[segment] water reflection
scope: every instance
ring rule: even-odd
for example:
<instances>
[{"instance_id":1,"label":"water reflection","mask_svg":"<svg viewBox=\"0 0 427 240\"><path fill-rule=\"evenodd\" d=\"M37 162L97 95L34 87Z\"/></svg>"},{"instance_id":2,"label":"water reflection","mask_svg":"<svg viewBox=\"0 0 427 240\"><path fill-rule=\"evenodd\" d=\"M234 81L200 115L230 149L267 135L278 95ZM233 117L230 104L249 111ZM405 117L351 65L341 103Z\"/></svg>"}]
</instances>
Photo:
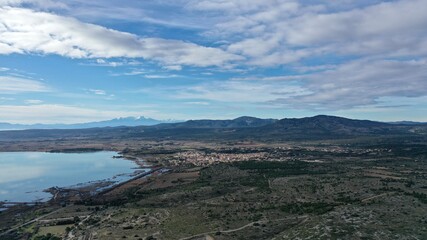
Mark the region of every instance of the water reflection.
<instances>
[{"instance_id":1,"label":"water reflection","mask_svg":"<svg viewBox=\"0 0 427 240\"><path fill-rule=\"evenodd\" d=\"M63 187L100 180L106 180L123 181L129 179L137 166L134 162L122 159L114 159L115 152L74 153L50 153L28 152L7 152L5 153L0 153L0 201L25 202L37 201L41 200L44 201L50 199L51 195L42 191L45 189L55 186ZM120 175L119 178L114 176Z\"/></svg>"}]
</instances>

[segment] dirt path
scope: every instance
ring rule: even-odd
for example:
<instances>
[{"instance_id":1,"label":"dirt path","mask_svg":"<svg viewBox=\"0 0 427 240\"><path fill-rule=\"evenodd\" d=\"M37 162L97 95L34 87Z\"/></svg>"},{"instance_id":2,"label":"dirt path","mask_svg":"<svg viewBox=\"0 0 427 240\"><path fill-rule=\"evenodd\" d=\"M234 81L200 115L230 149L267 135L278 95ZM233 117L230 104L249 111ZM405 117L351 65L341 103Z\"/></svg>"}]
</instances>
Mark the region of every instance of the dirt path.
<instances>
[{"instance_id":1,"label":"dirt path","mask_svg":"<svg viewBox=\"0 0 427 240\"><path fill-rule=\"evenodd\" d=\"M42 220L44 219L39 219L38 222L43 223L49 223L59 221L63 221L74 220L74 217L66 217L62 218L50 219ZM76 216L79 217L80 219L84 218L87 218L89 216L90 218L90 215L83 215L81 216Z\"/></svg>"},{"instance_id":2,"label":"dirt path","mask_svg":"<svg viewBox=\"0 0 427 240\"><path fill-rule=\"evenodd\" d=\"M389 193L385 193L381 194L366 198L361 200L361 202L366 202L373 199L388 195L388 194L392 194L395 192L387 192Z\"/></svg>"},{"instance_id":3,"label":"dirt path","mask_svg":"<svg viewBox=\"0 0 427 240\"><path fill-rule=\"evenodd\" d=\"M178 240L188 240L197 237L201 237L209 234L213 234L218 232L223 233L229 233L243 230L243 229L254 226L254 224L259 223L257 224L265 223L269 221L280 221L294 219L302 219L307 220L308 218L307 214L302 216L294 217L289 217L271 220L263 220L252 222L238 228L227 230L212 231L198 234L187 237L181 238Z\"/></svg>"},{"instance_id":4,"label":"dirt path","mask_svg":"<svg viewBox=\"0 0 427 240\"><path fill-rule=\"evenodd\" d=\"M75 230L71 230L64 239L66 240L69 239L73 239L75 238L74 231ZM81 220L78 224L80 226L92 216L93 215L87 215L85 219ZM91 232L88 237L88 239L91 239Z\"/></svg>"}]
</instances>

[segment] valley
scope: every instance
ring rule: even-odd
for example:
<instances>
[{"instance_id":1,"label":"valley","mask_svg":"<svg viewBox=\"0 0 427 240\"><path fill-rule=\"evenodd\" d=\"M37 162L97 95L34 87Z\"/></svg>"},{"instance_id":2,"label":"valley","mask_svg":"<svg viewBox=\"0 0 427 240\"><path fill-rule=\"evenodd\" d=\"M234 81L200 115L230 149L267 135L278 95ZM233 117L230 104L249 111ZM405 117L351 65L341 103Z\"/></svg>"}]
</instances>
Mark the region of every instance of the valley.
<instances>
[{"instance_id":1,"label":"valley","mask_svg":"<svg viewBox=\"0 0 427 240\"><path fill-rule=\"evenodd\" d=\"M163 126L92 130L47 132L32 140L28 132L19 132L13 141L0 141L1 151L45 151L66 152L104 150L116 151L128 159L144 159L157 169L145 177L137 177L111 190L77 199L67 198L33 206L17 206L0 213L0 239L310 239L424 239L427 235L427 139L424 126L392 126L349 122L344 122L325 133L321 122L309 123L312 127L307 130L307 125L294 125L287 136L276 136L277 132L286 131L282 125L271 131L264 130L270 125L251 127L201 127ZM189 133L166 138L165 133L178 133L184 130ZM310 130L314 132L312 140L309 134Z\"/></svg>"}]
</instances>

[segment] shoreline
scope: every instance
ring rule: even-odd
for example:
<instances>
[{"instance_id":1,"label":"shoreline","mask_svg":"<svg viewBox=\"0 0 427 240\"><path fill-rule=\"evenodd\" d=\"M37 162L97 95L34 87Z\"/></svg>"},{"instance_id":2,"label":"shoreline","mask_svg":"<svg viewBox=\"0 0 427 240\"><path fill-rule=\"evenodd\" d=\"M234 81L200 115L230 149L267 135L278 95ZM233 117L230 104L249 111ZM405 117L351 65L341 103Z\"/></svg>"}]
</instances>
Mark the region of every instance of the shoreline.
<instances>
[{"instance_id":1,"label":"shoreline","mask_svg":"<svg viewBox=\"0 0 427 240\"><path fill-rule=\"evenodd\" d=\"M90 182L81 182L68 186L63 187L53 186L42 190L42 192L50 193L51 197L46 200L37 200L25 202L9 201L0 201L0 212L7 211L15 207L21 207L25 206L30 207L40 205L50 204L60 202L74 202L77 195L78 195L85 199L90 197L102 195L137 179L145 177L164 168L157 166L153 166L142 159L128 154L124 154L117 150L105 149L88 149L88 151L82 151L83 149L79 147L79 151L75 151L75 149L69 150L70 149L50 150L46 151L41 149L28 151L27 150L15 151L0 151L0 153L15 152L33 152L54 153L72 154L102 152L112 152L116 154L111 157L114 159L120 159L134 162L136 166L130 169L134 171L128 174L120 173L105 179L89 181ZM130 176L129 178L122 181L114 181L115 178L124 175Z\"/></svg>"}]
</instances>

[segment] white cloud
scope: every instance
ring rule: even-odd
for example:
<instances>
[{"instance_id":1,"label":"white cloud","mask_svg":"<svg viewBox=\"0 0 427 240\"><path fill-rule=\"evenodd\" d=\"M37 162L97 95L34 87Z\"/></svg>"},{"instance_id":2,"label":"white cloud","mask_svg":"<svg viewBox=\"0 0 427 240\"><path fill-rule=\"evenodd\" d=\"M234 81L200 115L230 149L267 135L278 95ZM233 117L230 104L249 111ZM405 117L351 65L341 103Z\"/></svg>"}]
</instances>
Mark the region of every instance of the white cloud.
<instances>
[{"instance_id":1,"label":"white cloud","mask_svg":"<svg viewBox=\"0 0 427 240\"><path fill-rule=\"evenodd\" d=\"M192 23L207 22L205 27L210 28L205 33L210 38L227 43L222 45L227 51L217 48L205 47L187 42L157 38L142 38L135 35L81 22L75 19L19 8L3 7L0 14L0 34L3 29L6 33L0 42L0 53L4 54L33 52L47 54L59 54L65 56L79 58L101 58L120 57L131 58L140 57L161 62L168 70L181 70L181 65L204 66L230 66L230 62L242 60L246 64L258 66L270 66L293 63L305 58L331 54L369 56L373 55L390 56L418 56L427 53L427 14L427 0L382 1L350 0L343 2L320 0L316 1L246 0L225 1L221 0L200 1L187 0L162 2L162 6L175 7L179 9L172 13L180 19L190 14ZM53 8L57 9L84 8L89 9L87 14L115 14L118 10L125 20L134 21L135 14L142 18L146 9L154 8L157 3L145 3L120 6L115 1L94 1L92 5L78 1L70 1L61 6L54 6L55 1L30 0L3 0L3 5L21 6L23 2L32 4L37 9ZM120 66L120 62L109 62L100 59L101 65ZM21 41L27 36L36 40L30 43ZM169 17L162 11L156 10L164 19ZM73 15L71 11L66 10L66 14Z\"/></svg>"},{"instance_id":2,"label":"white cloud","mask_svg":"<svg viewBox=\"0 0 427 240\"><path fill-rule=\"evenodd\" d=\"M112 73L109 75L114 76L131 76L142 75L147 73L148 72L142 69L134 69L128 72L120 73Z\"/></svg>"},{"instance_id":3,"label":"white cloud","mask_svg":"<svg viewBox=\"0 0 427 240\"><path fill-rule=\"evenodd\" d=\"M278 6L277 3L281 2L277 0L266 0L262 1L256 0L236 0L232 1L222 0L211 0L209 1L190 1L187 6L192 9L207 11L222 11L238 13L245 13L253 11L258 11L267 7L271 7L275 5Z\"/></svg>"},{"instance_id":4,"label":"white cloud","mask_svg":"<svg viewBox=\"0 0 427 240\"><path fill-rule=\"evenodd\" d=\"M343 109L366 105L378 104L381 98L388 97L418 97L427 96L427 62L424 60L395 61L387 60L361 60L342 64L333 69L308 75L304 75L305 83L303 86L310 94L288 97L282 97L272 102L290 107L300 108L335 109Z\"/></svg>"},{"instance_id":5,"label":"white cloud","mask_svg":"<svg viewBox=\"0 0 427 240\"><path fill-rule=\"evenodd\" d=\"M241 57L216 48L201 46L193 43L159 38L141 38L133 34L118 31L97 25L84 23L72 18L60 16L45 12L38 12L27 9L11 7L2 7L0 11L0 54L23 53L57 54L63 56L74 58L111 58L115 57L136 58L142 58L150 60L154 60L166 65L190 65L202 67L211 66L221 66L231 61L240 60Z\"/></svg>"},{"instance_id":6,"label":"white cloud","mask_svg":"<svg viewBox=\"0 0 427 240\"><path fill-rule=\"evenodd\" d=\"M209 102L197 101L194 102L194 101L190 102L186 102L183 104L194 105L199 105L206 106L211 104Z\"/></svg>"},{"instance_id":7,"label":"white cloud","mask_svg":"<svg viewBox=\"0 0 427 240\"><path fill-rule=\"evenodd\" d=\"M159 79L174 78L178 77L180 76L175 74L165 75L152 74L150 75L144 75L145 78L154 79Z\"/></svg>"},{"instance_id":8,"label":"white cloud","mask_svg":"<svg viewBox=\"0 0 427 240\"><path fill-rule=\"evenodd\" d=\"M302 80L306 78L307 78L308 75L287 75L283 76L273 76L255 77L257 76L251 77L239 77L233 78L230 80L237 81L289 81Z\"/></svg>"},{"instance_id":9,"label":"white cloud","mask_svg":"<svg viewBox=\"0 0 427 240\"><path fill-rule=\"evenodd\" d=\"M170 65L166 66L163 66L164 69L172 71L178 71L182 70L182 66L178 65Z\"/></svg>"},{"instance_id":10,"label":"white cloud","mask_svg":"<svg viewBox=\"0 0 427 240\"><path fill-rule=\"evenodd\" d=\"M394 99L398 97L419 99L427 96L427 61L423 59L419 60L358 60L338 65L328 65L312 66L301 71L308 72L301 75L267 76L261 76L233 78L227 81L217 81L188 87L177 91L174 96L180 99L191 99L197 101L202 100L231 103L254 104L269 104L273 107L291 109L334 110L354 109L365 106L382 106L389 101L384 99Z\"/></svg>"},{"instance_id":11,"label":"white cloud","mask_svg":"<svg viewBox=\"0 0 427 240\"><path fill-rule=\"evenodd\" d=\"M96 61L96 65L99 66L101 66L116 67L121 66L125 64L123 62L107 61L103 59L97 59Z\"/></svg>"},{"instance_id":12,"label":"white cloud","mask_svg":"<svg viewBox=\"0 0 427 240\"><path fill-rule=\"evenodd\" d=\"M10 101L14 101L15 99L16 98L4 97L0 97L0 102Z\"/></svg>"},{"instance_id":13,"label":"white cloud","mask_svg":"<svg viewBox=\"0 0 427 240\"><path fill-rule=\"evenodd\" d=\"M389 97L401 97L417 98L427 95L426 79L427 31L427 0L350 0L340 1L318 0L313 1L251 0L179 0L161 1L162 5L169 6L158 10L156 3L134 3L121 7L111 0L103 7L104 1L95 0L90 4L77 0L70 0L63 6L55 6L52 1L34 0L0 0L0 5L13 7L0 7L0 54L18 53L23 54L54 54L74 58L91 58L85 61L93 65L114 67L123 66L134 66L128 72L120 73L111 72L112 76L133 75L143 75L147 78L171 78L179 76L166 71L179 71L188 66L209 67L214 72L243 70L241 74L226 81L204 82L185 89L176 86L177 98L190 100L185 104L205 103L212 101L243 104L264 102L276 104L272 107L323 109L345 109L376 105L383 99ZM94 18L101 16L105 20L111 12L111 19L134 21L138 18L168 26L168 9L173 6L178 8L170 14L181 21L173 27L181 28L185 25L203 25L205 32L190 36L219 47L206 47L185 41L143 37L83 22L77 19L56 15L50 9L67 9L56 13L86 18L93 13ZM145 69L138 69L142 63L135 57L159 62L164 70L161 74ZM271 73L268 67L286 65L286 68L274 68L271 72L290 71L293 75L275 76L262 76L257 73ZM75 6L80 9L87 5L94 5L81 15L68 7ZM39 10L49 9L49 13L20 8L23 2ZM15 82L15 92L25 92L25 85ZM158 14L157 20L143 15L147 12ZM304 66L305 58L312 64L321 63L317 66ZM109 95L101 90L93 90L94 94ZM0 78L0 91L7 88ZM133 10L128 6L149 6ZM182 25L181 17L192 21ZM163 96L171 96L169 91Z\"/></svg>"},{"instance_id":14,"label":"white cloud","mask_svg":"<svg viewBox=\"0 0 427 240\"><path fill-rule=\"evenodd\" d=\"M407 57L426 56L427 49L427 0L377 1L348 1L344 4L334 1L280 1L276 0L254 1L245 1L241 0L233 1L214 0L212 1L192 1L189 8L207 12L217 11L216 15L223 15L222 20L218 22L213 29L206 32L207 36L227 38L231 43L226 48L231 52L242 55L247 57L246 64L258 66L270 66L294 63L306 58L333 55L368 57L381 57L400 56Z\"/></svg>"},{"instance_id":15,"label":"white cloud","mask_svg":"<svg viewBox=\"0 0 427 240\"><path fill-rule=\"evenodd\" d=\"M104 110L95 108L91 108L52 104L39 104L37 105L0 105L0 122L5 122L25 124L44 123L48 124L57 123L77 123L106 120L126 116L145 116L144 112L134 111L126 111Z\"/></svg>"},{"instance_id":16,"label":"white cloud","mask_svg":"<svg viewBox=\"0 0 427 240\"><path fill-rule=\"evenodd\" d=\"M301 73L312 72L319 72L327 70L335 69L338 66L330 64L325 64L327 65L322 65L304 66L298 66L294 67L294 69Z\"/></svg>"},{"instance_id":17,"label":"white cloud","mask_svg":"<svg viewBox=\"0 0 427 240\"><path fill-rule=\"evenodd\" d=\"M87 66L107 67L112 67L114 68L124 66L136 66L143 65L143 62L135 60L136 59L123 58L113 61L101 58L99 58L94 60L90 59L89 58L88 62L79 63L80 65Z\"/></svg>"},{"instance_id":18,"label":"white cloud","mask_svg":"<svg viewBox=\"0 0 427 240\"><path fill-rule=\"evenodd\" d=\"M247 103L258 103L270 101L277 99L279 94L293 96L300 95L306 93L304 89L291 83L287 84L282 83L278 84L274 82L264 82L254 81L250 82L246 81L228 81L224 82L214 82L188 87L181 89L173 95L177 98L184 99L206 100L222 102Z\"/></svg>"},{"instance_id":19,"label":"white cloud","mask_svg":"<svg viewBox=\"0 0 427 240\"><path fill-rule=\"evenodd\" d=\"M93 0L89 1L73 0L62 1L66 5L66 9L61 9L63 14L94 22L113 21L125 21L142 23L141 22L147 23L155 27L163 26L171 28L190 29L195 30L204 28L205 21L194 21L193 16L187 12L183 13L182 8L183 4L183 0L153 1L128 1L124 5L122 1L112 0ZM169 9L165 11L158 10L160 9Z\"/></svg>"},{"instance_id":20,"label":"white cloud","mask_svg":"<svg viewBox=\"0 0 427 240\"><path fill-rule=\"evenodd\" d=\"M52 0L0 0L0 6L21 6L24 4L40 9L65 9L69 7L64 3Z\"/></svg>"},{"instance_id":21,"label":"white cloud","mask_svg":"<svg viewBox=\"0 0 427 240\"><path fill-rule=\"evenodd\" d=\"M46 92L50 91L50 88L45 84L39 81L21 78L8 76L0 76L0 94L12 94L28 92Z\"/></svg>"},{"instance_id":22,"label":"white cloud","mask_svg":"<svg viewBox=\"0 0 427 240\"><path fill-rule=\"evenodd\" d=\"M40 104L44 102L42 100L32 99L28 99L30 100L26 100L25 103L30 104Z\"/></svg>"},{"instance_id":23,"label":"white cloud","mask_svg":"<svg viewBox=\"0 0 427 240\"><path fill-rule=\"evenodd\" d=\"M294 46L309 46L311 47L321 45L330 46L329 51L336 51L343 54L387 54L398 55L427 53L427 31L425 31L427 24L427 1L423 0L406 0L404 1L385 2L362 9L356 9L343 12L323 14L309 14L298 17L287 23L285 21L283 27L284 31L279 34L283 36L284 42Z\"/></svg>"},{"instance_id":24,"label":"white cloud","mask_svg":"<svg viewBox=\"0 0 427 240\"><path fill-rule=\"evenodd\" d=\"M88 91L96 95L105 95L107 94L105 90L95 89L89 89Z\"/></svg>"},{"instance_id":25,"label":"white cloud","mask_svg":"<svg viewBox=\"0 0 427 240\"><path fill-rule=\"evenodd\" d=\"M161 62L168 70L181 70L181 65L205 66L232 66L231 62L235 61L261 67L294 63L306 58L331 54L369 56L375 55L388 56L418 56L427 54L427 15L427 0L375 1L350 1L341 2L321 0L315 1L245 0L227 1L221 0L201 1L187 0L182 2L178 1L169 1L161 4L171 7L184 6L184 11L180 7L175 14L180 17L190 14L193 22L208 22L207 27L214 26L204 34L218 41L225 40L223 47L226 51L219 48L205 47L187 42L157 38L142 38L135 35L81 22L75 19L19 8L3 7L0 13L0 37L8 40L0 40L0 53L4 54L33 52L47 54L59 54L65 56L79 58L103 58L118 57L133 58L140 57ZM71 1L63 8L78 7L86 7L100 11L104 3L96 0L92 6L78 1ZM129 11L127 17L133 21L131 9L118 7L116 3L109 1L104 12L111 12L113 6L123 11ZM22 2L30 2L34 5L39 2L50 2L33 0L21 1L3 1L17 7ZM120 62L111 62L101 59L99 65L110 66L121 66ZM27 37L36 39L30 43L21 41ZM153 4L147 4L147 8L157 6Z\"/></svg>"}]
</instances>

